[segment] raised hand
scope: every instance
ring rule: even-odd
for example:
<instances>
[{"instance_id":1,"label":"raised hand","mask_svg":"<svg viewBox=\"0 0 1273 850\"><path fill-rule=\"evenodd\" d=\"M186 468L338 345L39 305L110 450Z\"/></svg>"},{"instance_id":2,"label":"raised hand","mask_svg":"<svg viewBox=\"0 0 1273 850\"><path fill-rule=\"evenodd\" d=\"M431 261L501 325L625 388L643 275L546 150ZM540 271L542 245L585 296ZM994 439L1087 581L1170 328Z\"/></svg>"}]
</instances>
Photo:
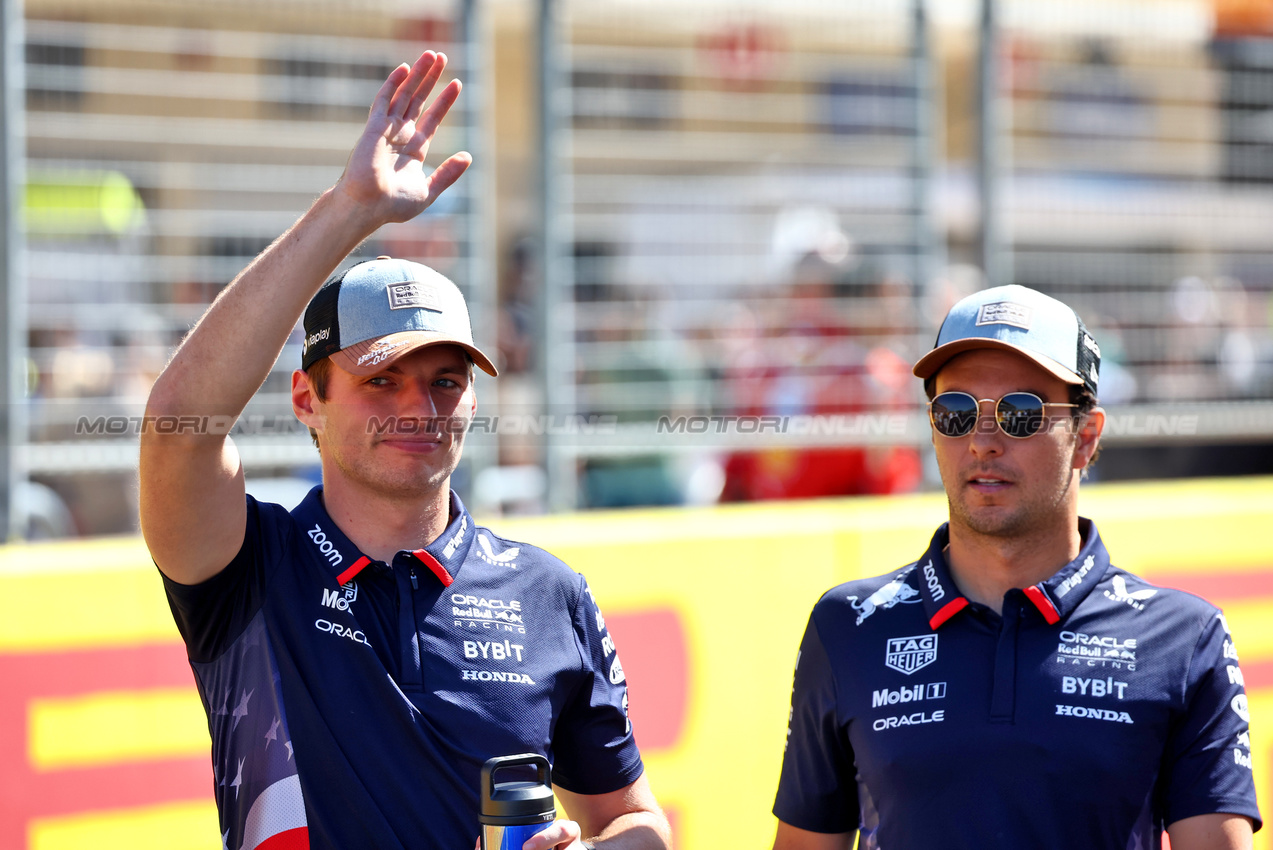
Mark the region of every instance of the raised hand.
<instances>
[{"instance_id":1,"label":"raised hand","mask_svg":"<svg viewBox=\"0 0 1273 850\"><path fill-rule=\"evenodd\" d=\"M376 95L364 130L352 151L345 170L334 189L343 193L368 215L373 227L381 223L406 221L419 214L460 177L471 163L471 156L465 152L455 153L430 173L425 172L424 162L430 145L439 126L460 93L461 83L453 79L425 108L429 97L441 77L447 61L444 54L426 50L410 68L404 63L393 70Z\"/></svg>"}]
</instances>

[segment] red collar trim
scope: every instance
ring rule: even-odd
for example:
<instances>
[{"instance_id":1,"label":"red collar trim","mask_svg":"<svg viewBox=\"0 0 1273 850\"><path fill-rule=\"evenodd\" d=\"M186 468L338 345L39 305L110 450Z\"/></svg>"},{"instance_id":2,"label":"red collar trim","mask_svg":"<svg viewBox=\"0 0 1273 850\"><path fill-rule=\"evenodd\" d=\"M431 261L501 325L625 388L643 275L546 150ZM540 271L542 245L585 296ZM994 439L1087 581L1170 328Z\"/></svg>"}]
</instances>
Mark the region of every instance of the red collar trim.
<instances>
[{"instance_id":1,"label":"red collar trim","mask_svg":"<svg viewBox=\"0 0 1273 850\"><path fill-rule=\"evenodd\" d=\"M937 629L957 613L969 605L969 601L964 597L960 596L952 600L937 611L930 619L930 626L933 630Z\"/></svg>"},{"instance_id":2,"label":"red collar trim","mask_svg":"<svg viewBox=\"0 0 1273 850\"><path fill-rule=\"evenodd\" d=\"M1036 607L1049 625L1054 625L1060 621L1060 613L1044 592L1041 585L1035 585L1024 588L1023 591Z\"/></svg>"},{"instance_id":3,"label":"red collar trim","mask_svg":"<svg viewBox=\"0 0 1273 850\"><path fill-rule=\"evenodd\" d=\"M442 583L444 587L448 587L452 584L454 580L452 576L440 562L424 549L415 550L412 554L432 572Z\"/></svg>"},{"instance_id":4,"label":"red collar trim","mask_svg":"<svg viewBox=\"0 0 1273 850\"><path fill-rule=\"evenodd\" d=\"M337 576L338 584L342 586L350 581L367 566L371 563L371 559L363 555L348 568Z\"/></svg>"}]
</instances>

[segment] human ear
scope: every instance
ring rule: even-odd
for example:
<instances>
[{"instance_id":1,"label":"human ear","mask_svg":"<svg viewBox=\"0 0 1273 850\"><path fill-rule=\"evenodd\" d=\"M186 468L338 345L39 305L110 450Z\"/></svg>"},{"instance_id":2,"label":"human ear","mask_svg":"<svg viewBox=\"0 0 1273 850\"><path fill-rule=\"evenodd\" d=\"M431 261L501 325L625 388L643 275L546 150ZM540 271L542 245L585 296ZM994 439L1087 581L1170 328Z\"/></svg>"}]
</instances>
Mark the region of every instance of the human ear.
<instances>
[{"instance_id":1,"label":"human ear","mask_svg":"<svg viewBox=\"0 0 1273 850\"><path fill-rule=\"evenodd\" d=\"M1083 470L1091 463L1097 454L1106 419L1105 411L1100 407L1094 407L1083 416L1077 427L1075 447L1072 464L1074 469Z\"/></svg>"},{"instance_id":2,"label":"human ear","mask_svg":"<svg viewBox=\"0 0 1273 850\"><path fill-rule=\"evenodd\" d=\"M322 424L322 417L315 409L316 395L306 372L302 370L296 370L292 373L291 390L291 398L293 410L298 419L304 424L312 428Z\"/></svg>"}]
</instances>

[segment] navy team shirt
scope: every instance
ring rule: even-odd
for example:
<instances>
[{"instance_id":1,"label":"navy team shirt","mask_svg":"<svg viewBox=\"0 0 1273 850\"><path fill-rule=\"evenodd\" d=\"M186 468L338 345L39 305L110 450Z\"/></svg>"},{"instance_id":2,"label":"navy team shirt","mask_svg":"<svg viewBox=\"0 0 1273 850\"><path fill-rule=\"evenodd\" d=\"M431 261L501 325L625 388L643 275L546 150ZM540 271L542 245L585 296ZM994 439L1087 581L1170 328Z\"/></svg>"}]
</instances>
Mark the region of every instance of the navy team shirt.
<instances>
[{"instance_id":1,"label":"navy team shirt","mask_svg":"<svg viewBox=\"0 0 1273 850\"><path fill-rule=\"evenodd\" d=\"M930 850L934 848L1160 848L1164 826L1193 815L1236 812L1260 823L1252 777L1247 701L1238 660L1222 612L1201 599L1177 590L1158 588L1112 565L1093 523L1081 520L1084 544L1078 557L1045 582L1005 594L1002 616L961 596L943 557L949 526L940 527L922 559L886 576L844 583L822 596L813 611L798 654L787 743L774 812L782 822L810 831L832 834L858 830L862 850Z\"/></svg>"},{"instance_id":2,"label":"navy team shirt","mask_svg":"<svg viewBox=\"0 0 1273 850\"><path fill-rule=\"evenodd\" d=\"M575 793L596 794L619 790L636 780L644 770L627 717L626 684L613 642L583 577L541 549L501 539L475 522L453 494L451 520L443 534L423 550L398 553L390 565L363 556L328 516L318 487L293 511L249 498L244 546L225 571L197 586L163 580L208 715L223 845L231 850L315 848L471 848L476 840L480 767L491 756L534 752L550 758L554 783Z\"/></svg>"}]
</instances>

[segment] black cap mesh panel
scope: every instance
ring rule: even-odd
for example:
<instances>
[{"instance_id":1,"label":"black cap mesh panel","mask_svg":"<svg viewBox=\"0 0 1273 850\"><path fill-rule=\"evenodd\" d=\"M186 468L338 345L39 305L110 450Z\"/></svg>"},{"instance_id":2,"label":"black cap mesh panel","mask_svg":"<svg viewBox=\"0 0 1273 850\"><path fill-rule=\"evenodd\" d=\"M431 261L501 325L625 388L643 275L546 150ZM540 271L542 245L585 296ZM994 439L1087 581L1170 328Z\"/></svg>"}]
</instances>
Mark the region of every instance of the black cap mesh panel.
<instances>
[{"instance_id":1,"label":"black cap mesh panel","mask_svg":"<svg viewBox=\"0 0 1273 850\"><path fill-rule=\"evenodd\" d=\"M1084 385L1095 397L1097 394L1097 378L1099 374L1100 356L1095 346L1095 341L1086 328L1081 319L1076 316L1078 323L1078 331L1076 364L1079 375L1083 378ZM1087 344L1090 339L1092 344Z\"/></svg>"},{"instance_id":2,"label":"black cap mesh panel","mask_svg":"<svg viewBox=\"0 0 1273 850\"><path fill-rule=\"evenodd\" d=\"M305 337L302 359L302 369L307 369L316 362L341 350L337 308L340 284L348 270L328 280L320 289L306 308L303 324Z\"/></svg>"}]
</instances>

